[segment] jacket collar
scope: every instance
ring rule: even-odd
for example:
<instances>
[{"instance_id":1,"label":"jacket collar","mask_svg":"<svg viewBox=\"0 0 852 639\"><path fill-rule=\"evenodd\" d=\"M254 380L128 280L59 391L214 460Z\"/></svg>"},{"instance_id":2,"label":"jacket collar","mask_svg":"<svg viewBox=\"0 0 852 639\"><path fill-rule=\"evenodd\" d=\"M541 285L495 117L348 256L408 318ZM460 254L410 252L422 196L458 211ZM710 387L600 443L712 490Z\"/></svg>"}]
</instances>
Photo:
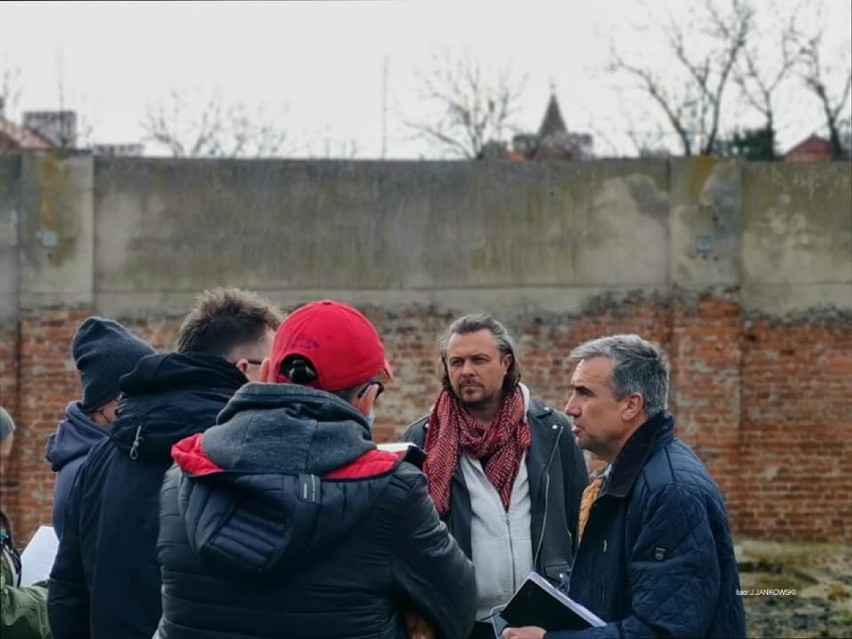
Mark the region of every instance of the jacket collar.
<instances>
[{"instance_id":1,"label":"jacket collar","mask_svg":"<svg viewBox=\"0 0 852 639\"><path fill-rule=\"evenodd\" d=\"M653 452L664 446L673 440L674 418L668 411L664 411L641 425L625 444L613 463L606 484L601 493L622 499L629 493L642 469Z\"/></svg>"}]
</instances>

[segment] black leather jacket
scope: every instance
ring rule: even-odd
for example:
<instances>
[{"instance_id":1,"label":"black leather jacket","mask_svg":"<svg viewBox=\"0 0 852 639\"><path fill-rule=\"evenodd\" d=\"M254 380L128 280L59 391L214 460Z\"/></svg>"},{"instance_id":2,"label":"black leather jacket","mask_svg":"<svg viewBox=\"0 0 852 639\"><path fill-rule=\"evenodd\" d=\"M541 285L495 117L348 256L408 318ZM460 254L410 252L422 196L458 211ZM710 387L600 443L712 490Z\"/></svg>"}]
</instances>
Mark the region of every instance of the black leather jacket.
<instances>
[{"instance_id":1,"label":"black leather jacket","mask_svg":"<svg viewBox=\"0 0 852 639\"><path fill-rule=\"evenodd\" d=\"M576 530L582 493L588 483L588 473L584 457L576 445L567 416L531 397L527 414L531 432L532 442L526 458L530 489L532 522L531 535L535 570L555 583L563 582L569 577L575 546ZM472 558L471 543L471 502L462 469L457 465L451 485L450 509L443 519L467 556ZM408 426L403 438L424 449L428 415Z\"/></svg>"}]
</instances>

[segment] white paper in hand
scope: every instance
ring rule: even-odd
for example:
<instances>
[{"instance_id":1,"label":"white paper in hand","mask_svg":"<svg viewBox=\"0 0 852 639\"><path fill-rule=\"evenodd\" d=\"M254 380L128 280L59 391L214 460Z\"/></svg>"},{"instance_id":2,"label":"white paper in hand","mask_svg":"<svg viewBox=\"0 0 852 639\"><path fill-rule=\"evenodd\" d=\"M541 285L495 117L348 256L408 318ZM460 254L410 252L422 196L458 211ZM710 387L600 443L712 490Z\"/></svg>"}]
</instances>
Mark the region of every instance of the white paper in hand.
<instances>
[{"instance_id":1,"label":"white paper in hand","mask_svg":"<svg viewBox=\"0 0 852 639\"><path fill-rule=\"evenodd\" d=\"M413 446L414 444L407 442L389 442L387 443L378 444L377 447L380 450L391 452L402 452L407 451L409 447Z\"/></svg>"},{"instance_id":2,"label":"white paper in hand","mask_svg":"<svg viewBox=\"0 0 852 639\"><path fill-rule=\"evenodd\" d=\"M48 579L57 551L59 542L52 526L41 525L21 555L21 586L30 586L38 582Z\"/></svg>"}]
</instances>

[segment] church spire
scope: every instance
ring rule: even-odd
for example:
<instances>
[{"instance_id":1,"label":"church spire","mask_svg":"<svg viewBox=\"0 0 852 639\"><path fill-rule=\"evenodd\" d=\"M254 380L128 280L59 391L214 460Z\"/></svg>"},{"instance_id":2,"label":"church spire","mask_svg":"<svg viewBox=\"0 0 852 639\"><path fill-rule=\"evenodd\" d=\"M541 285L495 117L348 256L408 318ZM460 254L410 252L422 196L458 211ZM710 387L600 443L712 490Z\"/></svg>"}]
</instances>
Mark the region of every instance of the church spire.
<instances>
[{"instance_id":1,"label":"church spire","mask_svg":"<svg viewBox=\"0 0 852 639\"><path fill-rule=\"evenodd\" d=\"M555 91L555 87L553 84L551 88L552 91L549 103L538 133L539 140L543 140L552 135L562 133L567 133L567 129L563 120L556 96Z\"/></svg>"}]
</instances>

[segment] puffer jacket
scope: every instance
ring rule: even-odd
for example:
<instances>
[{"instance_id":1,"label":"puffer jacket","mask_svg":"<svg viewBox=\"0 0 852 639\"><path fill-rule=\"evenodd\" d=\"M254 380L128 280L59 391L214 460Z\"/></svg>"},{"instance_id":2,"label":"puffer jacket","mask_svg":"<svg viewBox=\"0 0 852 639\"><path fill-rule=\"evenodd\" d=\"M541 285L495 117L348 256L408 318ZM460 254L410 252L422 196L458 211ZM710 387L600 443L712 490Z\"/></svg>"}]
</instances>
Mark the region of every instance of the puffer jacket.
<instances>
[{"instance_id":1,"label":"puffer jacket","mask_svg":"<svg viewBox=\"0 0 852 639\"><path fill-rule=\"evenodd\" d=\"M739 580L726 508L720 491L697 456L673 435L674 419L666 411L645 423L632 435L615 461L600 493L591 508L570 579L569 595L609 623L605 626L578 631L549 632L546 639L657 637L700 638L709 637L741 638L746 636L743 603L738 593Z\"/></svg>"},{"instance_id":2,"label":"puffer jacket","mask_svg":"<svg viewBox=\"0 0 852 639\"><path fill-rule=\"evenodd\" d=\"M68 500L64 532L50 577L48 611L53 634L58 639L151 639L161 615L160 572L156 551L159 522L159 498L165 472L172 465L171 448L177 441L214 425L217 414L247 378L223 357L191 353L153 354L140 360L133 372L121 377L120 388L124 397L108 438L94 447L79 472Z\"/></svg>"},{"instance_id":3,"label":"puffer jacket","mask_svg":"<svg viewBox=\"0 0 852 639\"><path fill-rule=\"evenodd\" d=\"M53 506L53 526L57 537L61 539L64 526L64 509L77 472L91 449L96 444L108 437L108 431L94 422L81 410L79 402L71 402L66 407L65 418L59 425L56 432L50 435L46 444L45 456L51 464L52 471L56 472Z\"/></svg>"},{"instance_id":4,"label":"puffer jacket","mask_svg":"<svg viewBox=\"0 0 852 639\"><path fill-rule=\"evenodd\" d=\"M162 567L163 615L158 634L163 639L246 639L250 638L325 639L403 639L407 637L402 611L413 611L427 620L440 638L457 639L466 636L473 624L476 606L473 568L440 521L428 495L424 475L401 454L377 450L364 417L348 403L328 393L296 385L252 383L240 390L219 417L219 425L176 446L173 454L179 466L169 471L162 490L159 556Z\"/></svg>"}]
</instances>

